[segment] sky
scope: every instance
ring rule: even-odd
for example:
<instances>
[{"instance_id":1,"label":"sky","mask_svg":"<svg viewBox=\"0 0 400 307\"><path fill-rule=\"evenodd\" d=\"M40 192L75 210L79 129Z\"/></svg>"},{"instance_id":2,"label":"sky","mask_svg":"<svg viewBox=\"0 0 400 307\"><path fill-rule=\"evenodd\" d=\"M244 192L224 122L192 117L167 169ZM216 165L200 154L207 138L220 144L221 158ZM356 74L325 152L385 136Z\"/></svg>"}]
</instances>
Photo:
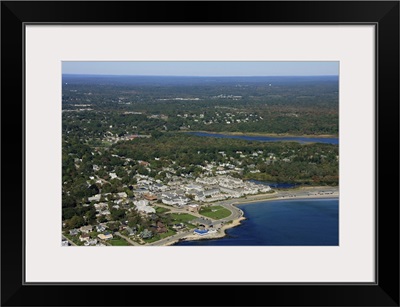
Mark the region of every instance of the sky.
<instances>
[{"instance_id":1,"label":"sky","mask_svg":"<svg viewBox=\"0 0 400 307\"><path fill-rule=\"evenodd\" d=\"M113 75L136 75L159 76L305 76L328 75L339 75L339 62L335 61L324 62L320 61L285 62L233 61L164 61L149 61L115 62L106 61L102 62L92 61L64 61L62 64L62 74L69 74Z\"/></svg>"}]
</instances>

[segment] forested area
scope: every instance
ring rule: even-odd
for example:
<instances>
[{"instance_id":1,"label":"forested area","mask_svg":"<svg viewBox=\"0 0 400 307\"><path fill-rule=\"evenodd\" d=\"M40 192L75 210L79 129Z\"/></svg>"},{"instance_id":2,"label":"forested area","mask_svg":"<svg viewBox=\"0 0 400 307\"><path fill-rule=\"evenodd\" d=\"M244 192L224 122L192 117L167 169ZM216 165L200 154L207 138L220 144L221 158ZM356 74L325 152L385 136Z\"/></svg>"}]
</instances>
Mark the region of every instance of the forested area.
<instances>
[{"instance_id":1,"label":"forested area","mask_svg":"<svg viewBox=\"0 0 400 307\"><path fill-rule=\"evenodd\" d=\"M121 134L132 124L136 126L139 133L148 131L150 127L145 122L150 119L155 119L150 129L165 130L178 130L182 128L194 130L230 132L284 133L298 135L316 135L325 134L338 135L338 77L268 78L223 78L218 81L195 77L191 82L172 78L143 78L149 82L144 84L139 77L123 78L111 77L78 79L65 75L63 86L63 111L74 111L85 108L110 117L108 121L112 121Z\"/></svg>"}]
</instances>

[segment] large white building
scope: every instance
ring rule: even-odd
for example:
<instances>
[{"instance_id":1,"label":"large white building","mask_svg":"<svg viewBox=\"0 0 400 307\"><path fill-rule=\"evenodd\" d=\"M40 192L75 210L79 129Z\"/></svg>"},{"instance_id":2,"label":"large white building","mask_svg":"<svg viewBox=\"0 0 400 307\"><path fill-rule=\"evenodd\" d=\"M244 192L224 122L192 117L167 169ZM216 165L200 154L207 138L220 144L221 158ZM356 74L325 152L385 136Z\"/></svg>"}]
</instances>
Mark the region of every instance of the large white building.
<instances>
[{"instance_id":1,"label":"large white building","mask_svg":"<svg viewBox=\"0 0 400 307\"><path fill-rule=\"evenodd\" d=\"M218 183L217 179L214 177L204 177L202 178L198 177L197 179L196 177L196 182L203 184L210 185L214 185Z\"/></svg>"},{"instance_id":2,"label":"large white building","mask_svg":"<svg viewBox=\"0 0 400 307\"><path fill-rule=\"evenodd\" d=\"M231 189L239 188L244 186L244 182L241 179L232 177L230 176L223 176L219 177L218 178L219 184L222 188L223 187Z\"/></svg>"},{"instance_id":3,"label":"large white building","mask_svg":"<svg viewBox=\"0 0 400 307\"><path fill-rule=\"evenodd\" d=\"M152 207L148 205L150 203L146 200L138 200L140 201L135 201L134 204L139 212L142 212L147 214L154 213L156 212L155 208Z\"/></svg>"},{"instance_id":4,"label":"large white building","mask_svg":"<svg viewBox=\"0 0 400 307\"><path fill-rule=\"evenodd\" d=\"M162 198L162 202L165 204L170 205L176 205L181 207L182 206L186 205L190 200L190 199L180 195L178 196L170 196L172 197L167 196Z\"/></svg>"},{"instance_id":5,"label":"large white building","mask_svg":"<svg viewBox=\"0 0 400 307\"><path fill-rule=\"evenodd\" d=\"M231 197L236 198L242 197L244 195L242 191L238 190L235 190L227 188L221 186L220 188L221 192L223 192L227 194Z\"/></svg>"}]
</instances>

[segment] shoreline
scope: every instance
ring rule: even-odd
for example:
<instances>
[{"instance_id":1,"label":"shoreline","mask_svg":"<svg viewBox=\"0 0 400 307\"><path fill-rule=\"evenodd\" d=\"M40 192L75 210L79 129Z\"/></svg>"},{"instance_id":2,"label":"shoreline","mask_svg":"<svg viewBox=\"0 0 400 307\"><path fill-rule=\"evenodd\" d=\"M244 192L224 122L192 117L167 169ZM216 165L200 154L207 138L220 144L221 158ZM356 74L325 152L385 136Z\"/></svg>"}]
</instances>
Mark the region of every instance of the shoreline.
<instances>
[{"instance_id":1,"label":"shoreline","mask_svg":"<svg viewBox=\"0 0 400 307\"><path fill-rule=\"evenodd\" d=\"M234 203L231 204L235 206L242 205L244 205L252 203L265 202L270 201L291 200L296 200L317 199L335 199L339 197L337 194L337 196L333 196L333 194L328 194L330 195L320 195L300 196L287 197L277 196L260 199L244 199Z\"/></svg>"},{"instance_id":2,"label":"shoreline","mask_svg":"<svg viewBox=\"0 0 400 307\"><path fill-rule=\"evenodd\" d=\"M286 197L286 193L282 197L279 192L259 194L255 195L247 196L247 198L233 199L213 203L213 205L218 205L225 204L235 206L238 210L242 210L236 206L242 205L266 202L271 201L294 200L321 199L339 199L339 188L337 187L325 186L327 187L319 186L314 187L302 187L288 191L285 190L281 192L290 192L290 195L295 195ZM181 239L177 239L167 242L164 246L174 245L182 241L209 240L226 237L226 230L239 226L243 220L247 220L245 216L242 215L238 218L233 220L227 224L225 224L215 233L203 236L193 234L189 234ZM317 193L317 194L305 195L296 195L295 192ZM329 194L318 194L322 192ZM331 192L324 192L327 190Z\"/></svg>"},{"instance_id":3,"label":"shoreline","mask_svg":"<svg viewBox=\"0 0 400 307\"><path fill-rule=\"evenodd\" d=\"M195 132L202 133L216 134L223 135L228 135L247 136L251 136L272 137L295 137L316 138L339 138L339 136L327 134L315 135L298 135L288 134L282 133L284 134L272 133L267 133L243 132L222 132L202 131L186 131L184 132L197 133Z\"/></svg>"}]
</instances>

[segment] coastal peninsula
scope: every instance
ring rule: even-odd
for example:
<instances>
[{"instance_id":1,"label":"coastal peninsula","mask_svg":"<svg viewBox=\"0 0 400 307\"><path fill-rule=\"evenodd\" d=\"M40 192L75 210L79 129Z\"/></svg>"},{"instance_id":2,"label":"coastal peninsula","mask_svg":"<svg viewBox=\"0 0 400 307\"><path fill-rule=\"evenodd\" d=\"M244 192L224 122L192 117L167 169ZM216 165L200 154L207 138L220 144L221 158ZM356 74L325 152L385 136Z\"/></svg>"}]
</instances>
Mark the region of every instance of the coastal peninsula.
<instances>
[{"instance_id":1,"label":"coastal peninsula","mask_svg":"<svg viewBox=\"0 0 400 307\"><path fill-rule=\"evenodd\" d=\"M253 195L237 199L222 201L215 203L214 206L222 206L231 211L231 215L221 220L212 220L213 226L213 231L202 234L192 232L180 233L159 241L155 242L149 245L156 246L162 246L173 245L184 240L202 240L222 238L226 235L226 230L240 225L242 221L246 219L243 213L244 212L235 206L253 203L260 203L268 201L295 199L322 199L339 198L339 191L338 187L317 186L319 187L304 187L291 189L279 190L272 193Z\"/></svg>"}]
</instances>

